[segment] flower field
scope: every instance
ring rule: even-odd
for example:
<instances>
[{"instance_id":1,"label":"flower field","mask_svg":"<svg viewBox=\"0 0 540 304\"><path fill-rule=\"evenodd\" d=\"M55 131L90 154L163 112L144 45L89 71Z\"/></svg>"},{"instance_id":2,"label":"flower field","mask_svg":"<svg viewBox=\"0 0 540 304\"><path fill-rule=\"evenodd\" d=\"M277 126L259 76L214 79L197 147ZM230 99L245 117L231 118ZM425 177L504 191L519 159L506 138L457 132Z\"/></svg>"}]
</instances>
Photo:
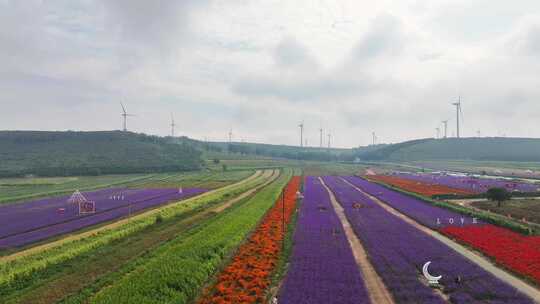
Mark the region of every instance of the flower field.
<instances>
[{"instance_id":1,"label":"flower field","mask_svg":"<svg viewBox=\"0 0 540 304\"><path fill-rule=\"evenodd\" d=\"M332 207L327 191L315 177L306 177L304 187L305 191L303 203L300 208L294 238L294 245L288 271L278 296L279 303L295 304L339 303L343 304L356 303L369 303L369 298L359 270L340 222Z\"/></svg>"},{"instance_id":2,"label":"flower field","mask_svg":"<svg viewBox=\"0 0 540 304\"><path fill-rule=\"evenodd\" d=\"M266 291L270 283L270 276L275 267L281 253L284 229L289 222L296 206L296 194L300 185L300 176L294 176L285 188L284 199L280 197L269 211L253 234L245 244L241 246L230 264L219 274L216 284L206 290L204 297L197 302L201 304L250 303L260 303L264 302Z\"/></svg>"},{"instance_id":3,"label":"flower field","mask_svg":"<svg viewBox=\"0 0 540 304\"><path fill-rule=\"evenodd\" d=\"M461 226L480 223L482 222L469 216L462 215L452 211L434 206L411 196L387 188L378 184L356 177L345 177L345 179L366 192L382 201L401 212L414 219L420 223L431 228L436 229L447 226Z\"/></svg>"},{"instance_id":4,"label":"flower field","mask_svg":"<svg viewBox=\"0 0 540 304\"><path fill-rule=\"evenodd\" d=\"M449 187L455 189L459 189L473 193L482 193L493 187L505 188L509 191L532 192L539 191L540 185L518 181L499 178L485 178L474 176L453 175L447 174L417 173L410 173L400 172L393 174L393 177L424 183L433 186Z\"/></svg>"},{"instance_id":5,"label":"flower field","mask_svg":"<svg viewBox=\"0 0 540 304\"><path fill-rule=\"evenodd\" d=\"M371 180L382 182L408 191L427 196L430 196L444 194L472 194L475 192L468 190L464 189L452 188L444 185L428 183L423 181L412 180L395 176L383 175L373 175L368 177Z\"/></svg>"},{"instance_id":6,"label":"flower field","mask_svg":"<svg viewBox=\"0 0 540 304\"><path fill-rule=\"evenodd\" d=\"M24 203L9 205L0 208L0 222L7 223L0 228L0 248L16 247L28 244L54 236L69 232L124 216L148 208L164 204L168 202L183 199L205 192L205 190L196 188L182 189L181 194L178 189L171 188L167 189L129 189L111 188L92 192L84 193L88 200L95 202L95 213L82 215L78 214L78 204L68 203L69 196L65 196L47 199L42 199Z\"/></svg>"},{"instance_id":7,"label":"flower field","mask_svg":"<svg viewBox=\"0 0 540 304\"><path fill-rule=\"evenodd\" d=\"M187 303L193 302L200 293L203 286L214 274L227 255L232 253L256 226L262 216L273 206L292 174L292 170L285 169L278 179L260 190L255 195L208 220L204 225L196 226L185 233L161 246L147 257L139 262L133 270L94 293L87 303Z\"/></svg>"},{"instance_id":8,"label":"flower field","mask_svg":"<svg viewBox=\"0 0 540 304\"><path fill-rule=\"evenodd\" d=\"M490 225L482 225L480 226L456 227L446 227L442 229L442 232L480 251L511 270L526 276L540 285L540 236L524 236L506 229Z\"/></svg>"},{"instance_id":9,"label":"flower field","mask_svg":"<svg viewBox=\"0 0 540 304\"><path fill-rule=\"evenodd\" d=\"M373 285L373 276L366 275L355 259L358 247L351 246L324 184L329 187L342 207L348 223L360 241L371 265L396 303L534 303L532 299L482 268L442 242L389 212L355 186L423 225L436 230L491 257L497 263L538 283L540 262L540 237L527 237L480 221L358 177L323 176L324 185L316 176L305 177L303 203L297 207L295 195L301 182L300 177L292 177L292 169L284 169L226 189L211 191L175 204L165 204L172 200L181 200L180 194L191 196L205 191L200 189L183 189L182 194L173 188L130 189L114 188L84 193L87 198L98 203L95 214L79 216L76 207L67 203L67 197L8 205L0 208L0 220L10 224L0 227L0 242L50 229L59 234L64 232L60 227L93 225L104 215L127 210L128 201L133 213L153 205L164 205L134 218L118 226L63 245L15 260L0 261L0 302L15 303L20 291L32 293L43 284L54 282L57 270L65 274L64 265L77 265L77 256L91 256L96 248L103 248L105 253L114 240L124 238L138 231L160 238L166 230L169 237L148 251L140 250L122 267L90 280L87 286L81 283L81 296L74 288L62 301L66 303L266 303L276 272L286 271L277 293L278 303L297 304L340 303L372 303L376 291L366 288ZM282 265L282 238L296 208L298 212L289 260ZM265 184L220 212L212 212L218 201L226 202L247 189ZM430 273L442 276L438 289L429 286L422 273L422 265L431 260ZM208 205L213 206L206 215L189 222L192 216L187 212ZM185 215L186 226L178 226L177 230L167 230L180 213ZM284 205L279 193L286 184ZM135 234L129 244L139 242L139 236ZM90 261L77 269L86 271ZM156 223L158 213L164 222ZM19 220L7 221L9 215Z\"/></svg>"},{"instance_id":10,"label":"flower field","mask_svg":"<svg viewBox=\"0 0 540 304\"><path fill-rule=\"evenodd\" d=\"M488 224L478 220L473 222L472 218L441 208L432 205L407 195L389 189L357 177L346 177L348 181L408 216L414 219L420 223L433 229L437 229L460 242L472 247L495 260L499 264L540 284L540 237L525 236L507 229ZM449 219L453 219L452 224Z\"/></svg>"},{"instance_id":11,"label":"flower field","mask_svg":"<svg viewBox=\"0 0 540 304\"><path fill-rule=\"evenodd\" d=\"M533 300L520 293L509 285L501 281L439 241L424 233L390 213L367 197L337 177L324 177L325 182L330 187L345 210L346 215L356 234L366 249L371 262L389 290L397 303L445 303L446 301L423 282L421 271L423 264L428 261L432 261L431 273L444 275L440 282L442 289L452 303L533 303Z\"/></svg>"},{"instance_id":12,"label":"flower field","mask_svg":"<svg viewBox=\"0 0 540 304\"><path fill-rule=\"evenodd\" d=\"M46 272L48 268L65 262L69 262L81 255L86 254L98 248L104 247L114 241L141 231L155 223L155 217L158 213L166 220L188 213L217 201L221 201L229 197L233 197L248 190L261 185L273 178L272 169L262 174L256 173L252 177L237 183L190 198L180 204L168 204L159 208L156 212L150 211L141 215L137 215L130 221L110 229L106 229L78 240L62 240L60 244L45 248L23 257L12 260L2 261L0 258L0 290L5 286L18 286L33 276Z\"/></svg>"}]
</instances>

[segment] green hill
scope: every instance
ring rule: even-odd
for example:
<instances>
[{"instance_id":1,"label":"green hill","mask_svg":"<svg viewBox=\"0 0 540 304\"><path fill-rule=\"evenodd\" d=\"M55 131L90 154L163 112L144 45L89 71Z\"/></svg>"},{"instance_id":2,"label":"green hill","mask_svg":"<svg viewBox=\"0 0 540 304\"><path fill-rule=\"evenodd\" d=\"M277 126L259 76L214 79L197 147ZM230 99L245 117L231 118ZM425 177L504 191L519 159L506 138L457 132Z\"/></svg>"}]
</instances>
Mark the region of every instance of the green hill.
<instances>
[{"instance_id":1,"label":"green hill","mask_svg":"<svg viewBox=\"0 0 540 304\"><path fill-rule=\"evenodd\" d=\"M246 158L257 158L264 157L324 161L353 161L357 159L371 161L473 160L478 161L523 161L531 162L540 161L540 139L524 138L475 138L421 139L395 144L370 146L351 149L305 147L251 143L202 142L185 137L161 137L118 131L87 132L9 131L0 131L0 177L32 175L49 176L93 175L197 170L203 166L202 155L209 159Z\"/></svg>"},{"instance_id":2,"label":"green hill","mask_svg":"<svg viewBox=\"0 0 540 304\"><path fill-rule=\"evenodd\" d=\"M12 131L0 131L0 176L19 176L31 174L43 176L92 175L126 173L154 172L196 170L200 168L202 163L199 151L187 144L172 144L168 139L136 133L115 131L85 132Z\"/></svg>"},{"instance_id":3,"label":"green hill","mask_svg":"<svg viewBox=\"0 0 540 304\"><path fill-rule=\"evenodd\" d=\"M383 160L404 161L427 160L473 160L482 161L486 160L497 161L540 161L540 139L528 138L449 138L445 139L423 139L410 141L386 146L374 151L362 153L358 156L365 160Z\"/></svg>"}]
</instances>

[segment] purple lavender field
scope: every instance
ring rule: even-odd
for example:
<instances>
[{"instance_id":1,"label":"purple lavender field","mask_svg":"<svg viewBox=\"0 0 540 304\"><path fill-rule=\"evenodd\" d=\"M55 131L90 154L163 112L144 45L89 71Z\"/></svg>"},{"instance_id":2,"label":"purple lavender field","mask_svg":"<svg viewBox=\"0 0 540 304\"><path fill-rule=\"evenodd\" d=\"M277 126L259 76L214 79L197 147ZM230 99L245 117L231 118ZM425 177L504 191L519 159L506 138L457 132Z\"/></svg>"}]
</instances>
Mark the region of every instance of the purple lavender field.
<instances>
[{"instance_id":1,"label":"purple lavender field","mask_svg":"<svg viewBox=\"0 0 540 304\"><path fill-rule=\"evenodd\" d=\"M25 245L51 237L128 215L131 212L136 212L148 208L187 198L204 192L207 190L197 188L185 189L180 193L178 188L152 189L132 189L110 188L96 191L83 193L87 200L95 202L95 213L79 215L78 204L68 202L69 196L64 196L27 202L0 207L0 248L7 248Z\"/></svg>"},{"instance_id":2,"label":"purple lavender field","mask_svg":"<svg viewBox=\"0 0 540 304\"><path fill-rule=\"evenodd\" d=\"M296 230L294 237L294 245L287 276L279 293L279 303L291 304L362 303L369 303L369 299L359 270L353 257L352 252L339 220L331 205L327 191L315 177L306 177L305 182L305 197L299 212Z\"/></svg>"},{"instance_id":3,"label":"purple lavender field","mask_svg":"<svg viewBox=\"0 0 540 304\"><path fill-rule=\"evenodd\" d=\"M469 176L425 173L417 173L395 172L393 175L398 177L422 182L426 183L446 186L459 189L467 190L478 193L486 192L490 188L495 187L504 188L511 192L515 191L524 192L539 192L540 186L532 183L522 182L498 178L484 178Z\"/></svg>"},{"instance_id":4,"label":"purple lavender field","mask_svg":"<svg viewBox=\"0 0 540 304\"><path fill-rule=\"evenodd\" d=\"M427 261L432 261L430 272L435 275L442 275L440 282L443 287L443 292L448 296L451 303L535 303L531 299L522 294L509 285L496 278L439 241L415 228L387 211L338 177L324 177L325 182L332 190L345 210L346 215L355 232L365 247L371 262L398 303L445 303L445 301L423 282L422 267Z\"/></svg>"},{"instance_id":5,"label":"purple lavender field","mask_svg":"<svg viewBox=\"0 0 540 304\"><path fill-rule=\"evenodd\" d=\"M434 229L439 229L448 226L464 226L474 224L483 224L483 222L474 218L445 209L437 207L414 197L395 191L389 189L376 183L370 182L358 177L343 177L348 181L373 196L386 203L392 207L414 219L424 225Z\"/></svg>"}]
</instances>

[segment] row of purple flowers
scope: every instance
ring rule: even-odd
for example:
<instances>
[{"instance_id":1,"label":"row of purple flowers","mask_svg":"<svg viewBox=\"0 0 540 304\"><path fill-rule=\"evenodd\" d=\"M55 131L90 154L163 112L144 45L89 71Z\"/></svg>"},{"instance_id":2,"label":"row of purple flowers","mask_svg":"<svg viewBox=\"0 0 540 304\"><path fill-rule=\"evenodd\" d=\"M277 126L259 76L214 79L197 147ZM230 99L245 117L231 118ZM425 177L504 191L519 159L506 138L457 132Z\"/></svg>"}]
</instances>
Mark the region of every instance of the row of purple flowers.
<instances>
[{"instance_id":1,"label":"row of purple flowers","mask_svg":"<svg viewBox=\"0 0 540 304\"><path fill-rule=\"evenodd\" d=\"M441 242L424 233L390 213L339 177L324 177L325 181L335 194L343 208L355 232L366 248L371 262L398 303L444 303L443 298L435 293L425 282L421 270L426 261L432 261L431 273L443 276L440 282L444 292L452 303L533 303L532 300L468 260ZM440 214L437 208L422 202L401 201L402 196L391 197L392 191L356 177L350 177L346 179L370 194L384 197L386 202L391 202L393 207L413 204L407 208L399 209L404 213L420 219L452 215L445 212ZM424 208L423 205L436 208Z\"/></svg>"},{"instance_id":2,"label":"row of purple flowers","mask_svg":"<svg viewBox=\"0 0 540 304\"><path fill-rule=\"evenodd\" d=\"M442 208L430 204L408 195L395 191L389 189L381 185L356 177L344 177L350 182L360 187L366 192L382 201L426 226L435 229L443 228L450 225L461 226L483 224L481 221L473 217L461 214Z\"/></svg>"},{"instance_id":3,"label":"row of purple flowers","mask_svg":"<svg viewBox=\"0 0 540 304\"><path fill-rule=\"evenodd\" d=\"M83 193L87 199L95 202L95 213L91 214L79 215L78 204L68 202L68 196L45 199L5 206L0 208L0 248L18 247L55 236L114 219L148 208L160 205L172 201L179 200L199 194L205 191L204 189L191 188L182 190L169 188L165 189L127 189L111 188L91 192Z\"/></svg>"},{"instance_id":4,"label":"row of purple flowers","mask_svg":"<svg viewBox=\"0 0 540 304\"><path fill-rule=\"evenodd\" d=\"M499 178L484 178L472 176L468 176L430 173L417 173L397 172L392 174L399 177L431 184L435 184L442 185L454 188L467 190L479 193L485 192L490 188L494 187L505 188L509 191L532 192L539 191L540 185L536 184Z\"/></svg>"},{"instance_id":5,"label":"row of purple flowers","mask_svg":"<svg viewBox=\"0 0 540 304\"><path fill-rule=\"evenodd\" d=\"M279 303L291 304L364 303L370 303L369 298L360 273L353 256L351 249L340 222L331 205L328 193L316 177L306 177L304 187L304 199L299 211L296 228L293 240L294 244L288 273L278 295Z\"/></svg>"}]
</instances>

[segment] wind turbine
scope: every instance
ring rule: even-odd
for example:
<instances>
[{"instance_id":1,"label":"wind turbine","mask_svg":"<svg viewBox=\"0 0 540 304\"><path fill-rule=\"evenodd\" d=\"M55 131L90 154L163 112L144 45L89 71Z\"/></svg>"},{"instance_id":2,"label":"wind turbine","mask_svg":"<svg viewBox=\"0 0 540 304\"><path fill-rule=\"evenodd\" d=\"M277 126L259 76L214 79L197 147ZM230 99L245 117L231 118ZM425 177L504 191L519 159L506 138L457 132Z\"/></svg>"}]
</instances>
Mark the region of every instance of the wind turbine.
<instances>
[{"instance_id":1,"label":"wind turbine","mask_svg":"<svg viewBox=\"0 0 540 304\"><path fill-rule=\"evenodd\" d=\"M171 114L171 137L174 137L175 129L175 125L176 127L173 115L172 111Z\"/></svg>"},{"instance_id":2,"label":"wind turbine","mask_svg":"<svg viewBox=\"0 0 540 304\"><path fill-rule=\"evenodd\" d=\"M372 145L375 145L376 143L376 133L374 132L372 132Z\"/></svg>"},{"instance_id":3,"label":"wind turbine","mask_svg":"<svg viewBox=\"0 0 540 304\"><path fill-rule=\"evenodd\" d=\"M328 140L328 149L330 149L331 145L331 133L329 133L327 134Z\"/></svg>"},{"instance_id":4,"label":"wind turbine","mask_svg":"<svg viewBox=\"0 0 540 304\"><path fill-rule=\"evenodd\" d=\"M300 129L300 146L303 147L303 133L304 125L304 121L302 121L298 126Z\"/></svg>"},{"instance_id":5,"label":"wind turbine","mask_svg":"<svg viewBox=\"0 0 540 304\"><path fill-rule=\"evenodd\" d=\"M232 141L232 137L233 133L232 132L232 128L230 128L228 135L229 139L229 143L233 142Z\"/></svg>"},{"instance_id":6,"label":"wind turbine","mask_svg":"<svg viewBox=\"0 0 540 304\"><path fill-rule=\"evenodd\" d=\"M126 132L127 132L127 117L130 116L136 116L132 114L128 114L122 102L120 102L123 112L121 115L123 118L123 131Z\"/></svg>"},{"instance_id":7,"label":"wind turbine","mask_svg":"<svg viewBox=\"0 0 540 304\"><path fill-rule=\"evenodd\" d=\"M440 128L438 127L435 128L436 132L436 138L439 139L440 137Z\"/></svg>"},{"instance_id":8,"label":"wind turbine","mask_svg":"<svg viewBox=\"0 0 540 304\"><path fill-rule=\"evenodd\" d=\"M444 138L447 138L447 130L448 120L443 120L442 122L444 126Z\"/></svg>"},{"instance_id":9,"label":"wind turbine","mask_svg":"<svg viewBox=\"0 0 540 304\"><path fill-rule=\"evenodd\" d=\"M320 148L324 147L323 146L323 132L322 123L321 126L319 130L320 134Z\"/></svg>"},{"instance_id":10,"label":"wind turbine","mask_svg":"<svg viewBox=\"0 0 540 304\"><path fill-rule=\"evenodd\" d=\"M460 113L462 117L463 116L461 106L461 98L459 95L458 102L452 103L452 105L456 106L456 137L459 138L460 138Z\"/></svg>"}]
</instances>

